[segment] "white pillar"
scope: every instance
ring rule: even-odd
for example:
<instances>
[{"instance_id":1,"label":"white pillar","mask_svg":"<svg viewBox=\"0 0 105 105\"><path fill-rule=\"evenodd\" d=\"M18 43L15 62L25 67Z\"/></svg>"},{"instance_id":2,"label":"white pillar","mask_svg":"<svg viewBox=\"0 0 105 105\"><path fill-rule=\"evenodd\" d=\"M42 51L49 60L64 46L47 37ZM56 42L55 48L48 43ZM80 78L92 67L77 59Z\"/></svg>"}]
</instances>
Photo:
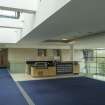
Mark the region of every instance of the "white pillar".
<instances>
[{"instance_id":1,"label":"white pillar","mask_svg":"<svg viewBox=\"0 0 105 105\"><path fill-rule=\"evenodd\" d=\"M73 65L73 72L74 70L74 44L69 44L70 48L70 60L72 61Z\"/></svg>"}]
</instances>

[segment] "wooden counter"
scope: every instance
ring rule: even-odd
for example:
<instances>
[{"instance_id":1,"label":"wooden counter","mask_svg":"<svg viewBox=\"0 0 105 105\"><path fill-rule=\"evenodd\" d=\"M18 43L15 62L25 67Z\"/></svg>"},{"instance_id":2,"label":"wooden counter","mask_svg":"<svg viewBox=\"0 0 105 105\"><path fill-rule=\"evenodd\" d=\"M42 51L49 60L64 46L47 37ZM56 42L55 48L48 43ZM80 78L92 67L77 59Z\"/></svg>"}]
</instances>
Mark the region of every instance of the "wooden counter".
<instances>
[{"instance_id":1,"label":"wooden counter","mask_svg":"<svg viewBox=\"0 0 105 105\"><path fill-rule=\"evenodd\" d=\"M25 73L31 75L31 67L36 63L43 62L47 63L48 68L53 67L55 66L54 61L26 61L26 68ZM36 69L37 71L38 69L39 68ZM35 69L35 67L33 68Z\"/></svg>"},{"instance_id":2,"label":"wooden counter","mask_svg":"<svg viewBox=\"0 0 105 105\"><path fill-rule=\"evenodd\" d=\"M81 65L77 64L73 66L73 73L75 74L79 74L80 72L80 66Z\"/></svg>"},{"instance_id":3,"label":"wooden counter","mask_svg":"<svg viewBox=\"0 0 105 105\"><path fill-rule=\"evenodd\" d=\"M73 61L67 62L61 62L47 61L27 61L26 64L27 64L26 67L26 73L32 76L33 77L43 77L47 76L45 77L49 76L53 76L63 74L79 74L80 72L80 66L78 62L77 61L71 62Z\"/></svg>"},{"instance_id":4,"label":"wooden counter","mask_svg":"<svg viewBox=\"0 0 105 105\"><path fill-rule=\"evenodd\" d=\"M48 67L48 69L38 69L35 67L31 67L31 76L34 77L41 77L54 76L56 75L56 68L54 67Z\"/></svg>"}]
</instances>

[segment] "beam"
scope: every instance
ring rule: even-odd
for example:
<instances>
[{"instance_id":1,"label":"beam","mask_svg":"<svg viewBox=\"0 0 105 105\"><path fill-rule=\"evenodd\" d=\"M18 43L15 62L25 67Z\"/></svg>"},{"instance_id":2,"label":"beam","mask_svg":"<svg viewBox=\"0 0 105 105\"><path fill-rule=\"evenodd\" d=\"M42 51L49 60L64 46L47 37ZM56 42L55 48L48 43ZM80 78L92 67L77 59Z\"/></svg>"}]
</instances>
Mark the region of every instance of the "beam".
<instances>
[{"instance_id":1,"label":"beam","mask_svg":"<svg viewBox=\"0 0 105 105\"><path fill-rule=\"evenodd\" d=\"M24 9L14 8L8 7L0 6L0 9L5 10L15 11L27 13L31 14L35 14L36 12L36 11Z\"/></svg>"},{"instance_id":2,"label":"beam","mask_svg":"<svg viewBox=\"0 0 105 105\"><path fill-rule=\"evenodd\" d=\"M21 27L17 27L5 26L0 26L0 28L6 28L17 29L24 29Z\"/></svg>"}]
</instances>

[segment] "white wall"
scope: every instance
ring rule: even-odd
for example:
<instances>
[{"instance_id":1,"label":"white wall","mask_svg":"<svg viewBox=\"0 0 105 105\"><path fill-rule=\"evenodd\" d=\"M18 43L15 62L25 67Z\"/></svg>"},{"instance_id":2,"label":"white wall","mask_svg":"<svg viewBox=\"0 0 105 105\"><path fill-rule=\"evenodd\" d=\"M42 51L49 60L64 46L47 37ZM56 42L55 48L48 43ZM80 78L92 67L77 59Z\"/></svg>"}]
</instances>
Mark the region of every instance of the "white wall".
<instances>
[{"instance_id":1,"label":"white wall","mask_svg":"<svg viewBox=\"0 0 105 105\"><path fill-rule=\"evenodd\" d=\"M80 66L80 72L82 73L86 73L85 67L85 63L83 57L83 51L78 49L75 49L73 52L74 52L73 57L74 62L75 61L79 61L78 62ZM62 50L62 55L61 60L64 61L72 61L72 51L69 49L67 50Z\"/></svg>"},{"instance_id":2,"label":"white wall","mask_svg":"<svg viewBox=\"0 0 105 105\"><path fill-rule=\"evenodd\" d=\"M74 61L81 61L83 58L83 51L78 49L75 49L74 52L73 57Z\"/></svg>"},{"instance_id":3,"label":"white wall","mask_svg":"<svg viewBox=\"0 0 105 105\"><path fill-rule=\"evenodd\" d=\"M35 58L35 54L34 49L8 49L8 60L10 64L10 71L14 73L14 72L17 73L25 72L26 62L25 64L25 59L29 59L27 58L34 59Z\"/></svg>"},{"instance_id":4,"label":"white wall","mask_svg":"<svg viewBox=\"0 0 105 105\"><path fill-rule=\"evenodd\" d=\"M61 53L61 60L64 61L72 61L72 54L70 49L63 50L62 48Z\"/></svg>"},{"instance_id":5,"label":"white wall","mask_svg":"<svg viewBox=\"0 0 105 105\"><path fill-rule=\"evenodd\" d=\"M90 49L101 48L105 48L105 33L103 33L101 34L88 36L84 38L82 38L76 41L75 46L76 49L84 49L85 48Z\"/></svg>"},{"instance_id":6,"label":"white wall","mask_svg":"<svg viewBox=\"0 0 105 105\"><path fill-rule=\"evenodd\" d=\"M82 73L86 73L85 64L83 53L83 50L77 49L75 49L74 52L74 61L78 61L78 62L80 66L80 72Z\"/></svg>"},{"instance_id":7,"label":"white wall","mask_svg":"<svg viewBox=\"0 0 105 105\"><path fill-rule=\"evenodd\" d=\"M23 29L21 34L21 38L19 40L28 34L29 34L30 30L31 32L35 24L33 23L35 23L36 15L37 14L34 14L22 13L23 21L24 21L23 24Z\"/></svg>"},{"instance_id":8,"label":"white wall","mask_svg":"<svg viewBox=\"0 0 105 105\"><path fill-rule=\"evenodd\" d=\"M72 50L70 49L64 49L66 50L63 49L61 50L62 54L62 61L72 61L72 59L75 61L81 61L83 58L83 54L82 50L76 49L75 48L72 55ZM72 57L73 55L73 59Z\"/></svg>"},{"instance_id":9,"label":"white wall","mask_svg":"<svg viewBox=\"0 0 105 105\"><path fill-rule=\"evenodd\" d=\"M35 53L34 49L29 49L31 48L25 49L17 49L19 48L15 49L16 48L12 49L8 49L8 60L11 62L23 62L21 63L25 62L25 59L28 58L32 59L35 58Z\"/></svg>"}]
</instances>

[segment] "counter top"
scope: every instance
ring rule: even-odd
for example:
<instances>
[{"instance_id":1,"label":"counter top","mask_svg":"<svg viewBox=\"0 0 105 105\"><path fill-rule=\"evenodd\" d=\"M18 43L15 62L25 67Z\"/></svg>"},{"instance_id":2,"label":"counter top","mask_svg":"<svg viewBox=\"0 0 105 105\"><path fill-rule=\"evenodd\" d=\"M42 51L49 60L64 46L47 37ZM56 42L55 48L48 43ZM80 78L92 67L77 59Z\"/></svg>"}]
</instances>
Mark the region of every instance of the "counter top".
<instances>
[{"instance_id":1,"label":"counter top","mask_svg":"<svg viewBox=\"0 0 105 105\"><path fill-rule=\"evenodd\" d=\"M36 63L44 63L42 62L47 63L48 68L50 66L55 66L55 62L53 61L26 61L26 64L30 64L34 67L36 67Z\"/></svg>"}]
</instances>

